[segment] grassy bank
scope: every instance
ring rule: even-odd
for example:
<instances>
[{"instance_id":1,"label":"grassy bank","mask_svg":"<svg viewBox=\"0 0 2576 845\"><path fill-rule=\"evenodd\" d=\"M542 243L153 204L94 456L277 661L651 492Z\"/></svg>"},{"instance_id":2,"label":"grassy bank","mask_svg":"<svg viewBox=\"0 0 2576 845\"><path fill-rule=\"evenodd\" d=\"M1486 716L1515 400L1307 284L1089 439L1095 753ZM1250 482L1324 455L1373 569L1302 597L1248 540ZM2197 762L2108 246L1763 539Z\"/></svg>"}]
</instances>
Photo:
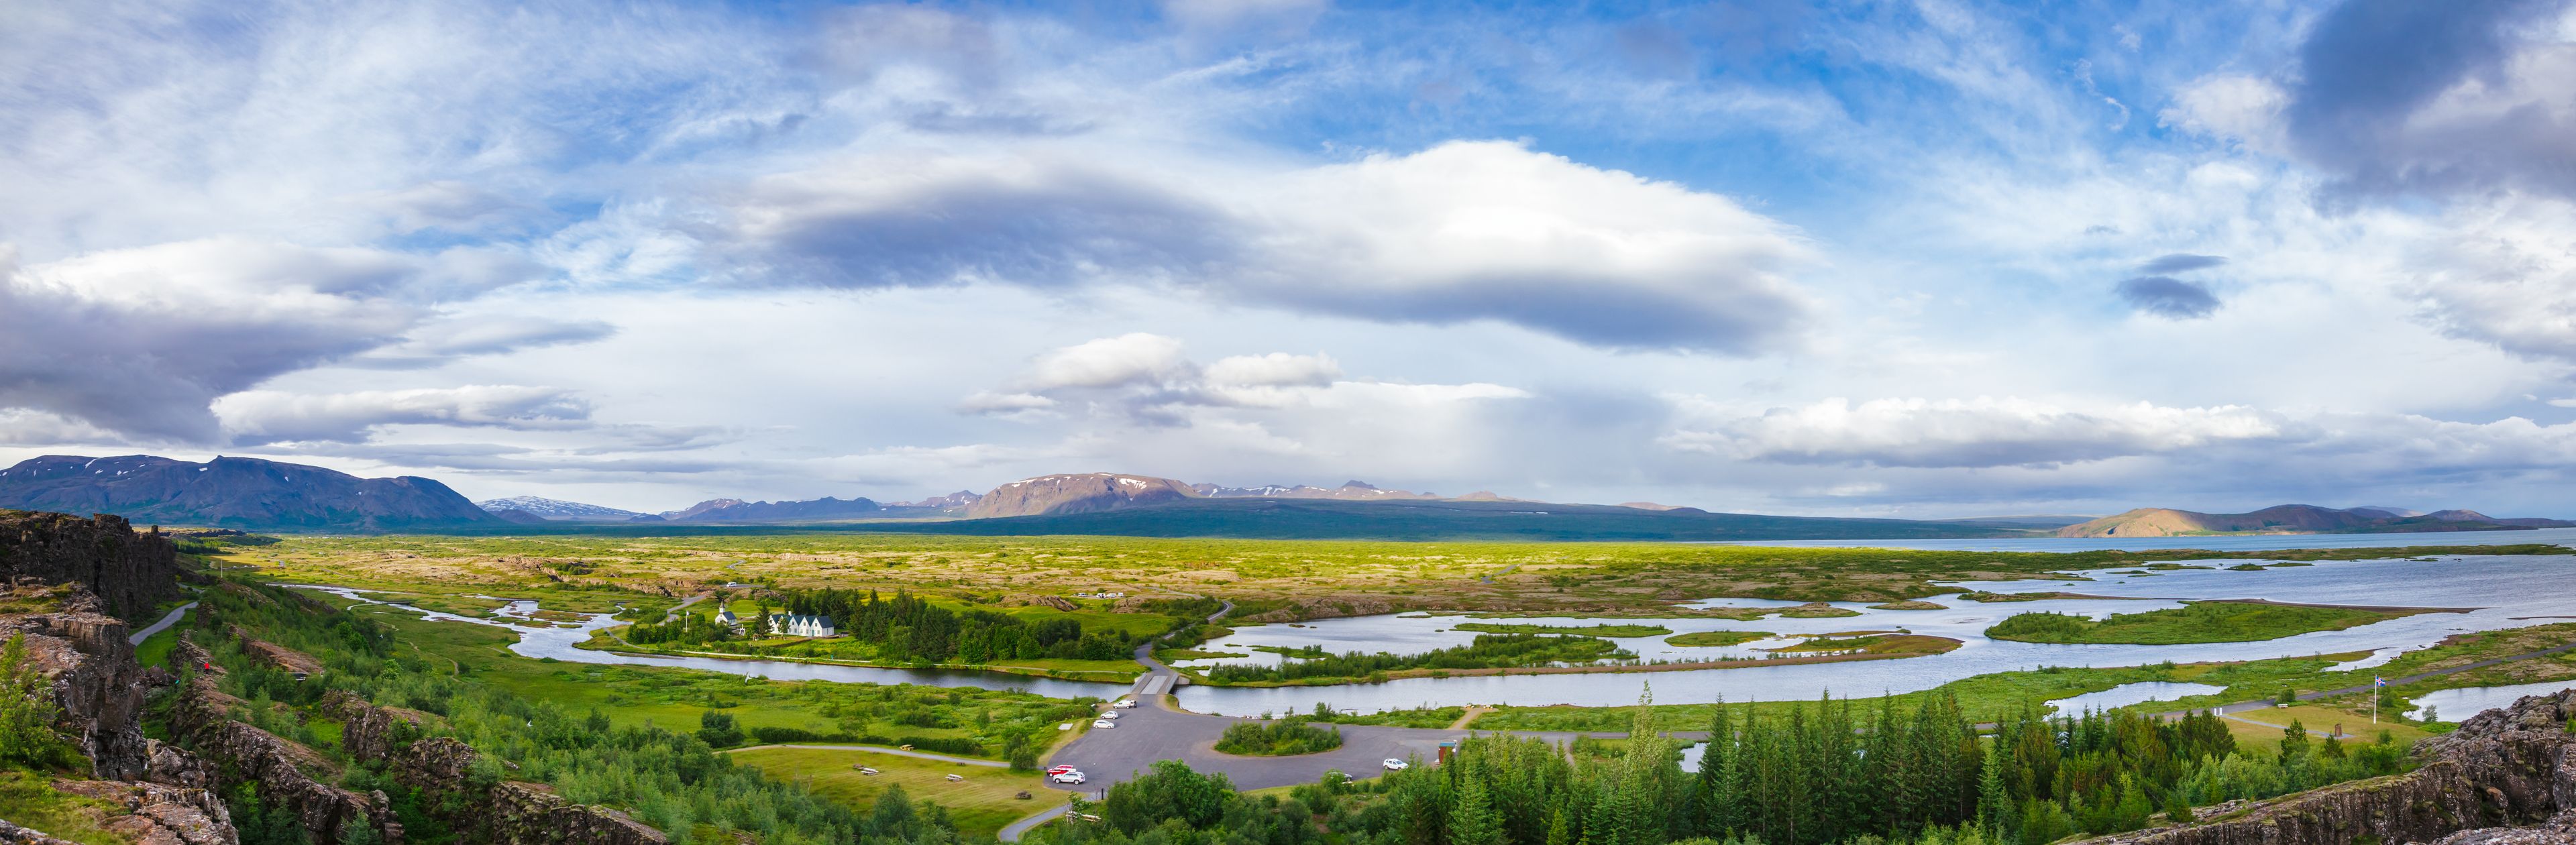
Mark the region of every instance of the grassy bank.
<instances>
[{"instance_id":1,"label":"grassy bank","mask_svg":"<svg viewBox=\"0 0 2576 845\"><path fill-rule=\"evenodd\" d=\"M2141 644L2154 645L2262 641L2308 633L2344 629L2431 611L2407 608L2372 609L2241 602L2203 601L2188 603L2181 608L2112 615L2099 621L2080 615L2049 613L2022 613L2008 618L1984 632L1989 638L2024 642L2066 644Z\"/></svg>"},{"instance_id":2,"label":"grassy bank","mask_svg":"<svg viewBox=\"0 0 2576 845\"><path fill-rule=\"evenodd\" d=\"M1047 790L1041 775L958 763L920 759L859 749L753 748L726 753L736 764L755 768L778 780L801 783L822 797L867 812L891 788L899 787L910 801L928 800L944 807L960 834L972 838L989 838L1012 821L1063 801L1061 794ZM862 774L861 767L876 769L876 775ZM948 775L959 775L962 781L948 781Z\"/></svg>"}]
</instances>

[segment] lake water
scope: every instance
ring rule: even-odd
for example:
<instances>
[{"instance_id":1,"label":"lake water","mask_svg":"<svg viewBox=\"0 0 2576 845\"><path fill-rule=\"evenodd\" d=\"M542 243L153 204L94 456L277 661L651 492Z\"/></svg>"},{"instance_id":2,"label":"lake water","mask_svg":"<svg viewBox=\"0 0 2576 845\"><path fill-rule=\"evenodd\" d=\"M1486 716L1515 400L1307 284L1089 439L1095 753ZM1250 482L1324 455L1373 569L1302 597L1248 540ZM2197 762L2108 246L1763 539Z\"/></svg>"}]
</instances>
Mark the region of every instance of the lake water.
<instances>
[{"instance_id":1,"label":"lake water","mask_svg":"<svg viewBox=\"0 0 2576 845\"><path fill-rule=\"evenodd\" d=\"M2056 713L2074 715L2090 710L2116 708L2153 701L2174 701L2188 696L2216 694L2224 691L2224 687L2205 684L2178 682L2142 682L2121 685L2110 689L2047 702Z\"/></svg>"},{"instance_id":2,"label":"lake water","mask_svg":"<svg viewBox=\"0 0 2576 845\"><path fill-rule=\"evenodd\" d=\"M1611 623L1658 624L1678 633L1725 630L1785 635L1726 647L1674 646L1663 635L1613 640L1647 660L1690 661L1720 656L1757 657L1800 636L1883 629L1949 637L1963 644L1947 654L1885 660L1644 672L1415 678L1375 684L1269 688L1182 686L1174 693L1188 710L1229 715L1308 711L1318 703L1356 712L1474 704L1612 706L1636 703L1650 686L1658 703L1811 699L1823 694L1858 696L1919 691L1973 675L2059 666L2099 667L2370 652L2346 667L2365 668L2455 634L2566 621L2576 604L2576 557L2463 555L2429 559L2338 561L2254 571L2188 568L2135 576L2104 569L2075 577L1948 585L1999 592L2067 591L2102 597L1980 604L1949 594L1929 598L1947 610L1876 610L1857 603L1837 603L1857 615L1837 618L1610 620L1572 617L1490 620L1567 627ZM1988 640L1982 630L2017 612L2046 611L2101 616L2180 606L2180 600L2225 598L2374 606L2464 608L2467 612L2422 614L2349 629L2256 642L2162 646L2038 644ZM577 663L682 667L776 679L1020 689L1052 697L1116 697L1128 686L974 672L840 666L773 661L627 655L575 648L598 629L619 624L603 613L570 628L509 625L534 613L535 604L521 600L500 611L503 620L470 618L412 608L427 618L507 627L521 637L511 648L520 655ZM1231 662L1276 662L1277 655L1248 651L1252 645L1408 653L1469 643L1477 634L1454 628L1469 617L1405 614L1246 627L1201 649L1250 653ZM2544 540L2552 530L2407 537ZM2167 701L2191 691L2149 689L2105 692ZM2450 703L2426 697L2452 719L2465 717L2475 702ZM1792 603L1724 598L1701 606L1784 606ZM2074 707L2135 703L2078 697ZM315 587L357 600L355 589ZM2239 541L2276 538L2185 538Z\"/></svg>"},{"instance_id":3,"label":"lake water","mask_svg":"<svg viewBox=\"0 0 2576 845\"><path fill-rule=\"evenodd\" d=\"M1184 708L1234 716L1310 710L1317 702L1357 712L1466 704L1611 706L1635 703L1651 687L1657 703L1807 699L1826 693L1856 696L1919 691L1972 675L2056 666L2113 667L2172 661L2242 660L2374 651L2371 659L2431 645L2452 634L2560 622L2576 605L2576 557L2467 555L2428 560L2341 561L2242 572L2219 569L2165 570L2148 577L2111 570L2083 573L2091 580L2039 579L1957 586L2004 592L2065 591L2108 597L1986 604L1959 601L1954 594L1928 599L1949 609L1933 611L1874 610L1857 603L1836 604L1859 615L1826 619L1674 620L1515 619L1501 621L1572 626L1610 621L1661 624L1677 632L1719 630L1814 634L1861 630L1899 630L1961 639L1963 646L1947 654L1901 659L1654 672L1413 678L1377 684L1267 688L1183 686L1176 692ZM2327 604L2472 608L2468 613L2426 613L2353 628L2257 642L2160 646L2039 644L1988 640L1981 631L2015 612L2044 611L2103 615L2176 607L2179 600L2224 598ZM1467 618L1410 615L1361 617L1246 628L1201 648L1241 652L1253 644L1404 653L1464 644L1476 635L1452 627ZM1653 637L1614 640L1645 659L1679 659L1695 655L1747 654L1751 645L1726 648L1679 647ZM2529 537L2544 532L2493 532Z\"/></svg>"},{"instance_id":4,"label":"lake water","mask_svg":"<svg viewBox=\"0 0 2576 845\"><path fill-rule=\"evenodd\" d=\"M2415 708L2406 715L2411 719L2420 719L2423 707L2433 707L2440 718L2453 722L2462 721L2481 711L2508 706L2523 697L2555 693L2576 688L2576 680L2562 680L2517 685L2459 688L2440 690L2416 697L2413 702Z\"/></svg>"},{"instance_id":5,"label":"lake water","mask_svg":"<svg viewBox=\"0 0 2576 845\"><path fill-rule=\"evenodd\" d=\"M2271 551L2299 549L2540 544L2576 545L2576 527L2527 530L2378 534L2233 535L2221 536L2070 538L2043 537L1970 539L1718 541L1709 544L1781 547L1892 548L1940 550L2047 552L2198 549L2226 551Z\"/></svg>"}]
</instances>

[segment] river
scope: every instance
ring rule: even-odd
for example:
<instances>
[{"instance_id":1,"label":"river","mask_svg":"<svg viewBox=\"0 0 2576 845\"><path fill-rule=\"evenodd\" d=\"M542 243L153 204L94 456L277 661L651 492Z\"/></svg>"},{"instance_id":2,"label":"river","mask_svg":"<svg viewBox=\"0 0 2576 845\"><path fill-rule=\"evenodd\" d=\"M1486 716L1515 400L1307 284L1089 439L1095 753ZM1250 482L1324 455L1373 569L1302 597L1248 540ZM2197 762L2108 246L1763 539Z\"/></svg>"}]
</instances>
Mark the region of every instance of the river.
<instances>
[{"instance_id":1,"label":"river","mask_svg":"<svg viewBox=\"0 0 2576 845\"><path fill-rule=\"evenodd\" d=\"M2453 634L2576 620L2576 556L2453 555L2435 559L2341 561L2250 571L2183 569L2133 576L2106 569L2066 578L1947 585L2000 592L2068 591L2106 597L1981 604L1946 594L1928 599L1948 609L1925 611L1874 610L1857 603L1836 604L1858 614L1840 618L1759 620L1535 618L1502 621L1568 626L1621 622L1664 625L1676 633L1718 630L1813 634L1866 630L1900 630L1959 639L1962 647L1945 654L1896 659L1677 671L1414 678L1374 684L1264 688L1184 685L1174 693L1186 710L1232 715L1307 711L1319 703L1354 712L1464 704L1615 706L1635 703L1650 685L1659 703L1807 699L1826 694L1862 696L1919 691L1973 675L2057 666L2113 667L2171 661L2244 660L2350 652L2375 653L2355 666L2375 665L2403 650L2427 647ZM2319 604L2469 608L2465 613L2426 613L2347 629L2255 642L2163 646L2034 644L1986 639L1981 631L2015 612L2050 611L2100 616L2180 606L2181 599L2256 599ZM619 623L600 613L573 627L532 627L416 609L427 618L507 627L521 634L517 654L576 663L672 666L779 679L1019 689L1052 697L1115 697L1128 689L1124 684L1056 680L981 672L838 666L777 661L630 655L575 648L595 630ZM1200 648L1217 652L1259 645L1409 653L1470 642L1476 634L1453 628L1466 617L1403 614L1248 627ZM1752 648L1786 642L1778 639L1727 647L1670 646L1659 636L1613 640L1646 659L1682 660L1720 655L1761 656ZM499 614L526 620L536 604L517 600ZM1761 606L1789 603L1727 598L1698 605ZM2522 531L2466 535L2508 534L2535 540L2554 532ZM356 589L313 587L361 601ZM2192 538L2200 546L2252 538ZM1253 651L1246 661L1275 661L1277 656Z\"/></svg>"}]
</instances>

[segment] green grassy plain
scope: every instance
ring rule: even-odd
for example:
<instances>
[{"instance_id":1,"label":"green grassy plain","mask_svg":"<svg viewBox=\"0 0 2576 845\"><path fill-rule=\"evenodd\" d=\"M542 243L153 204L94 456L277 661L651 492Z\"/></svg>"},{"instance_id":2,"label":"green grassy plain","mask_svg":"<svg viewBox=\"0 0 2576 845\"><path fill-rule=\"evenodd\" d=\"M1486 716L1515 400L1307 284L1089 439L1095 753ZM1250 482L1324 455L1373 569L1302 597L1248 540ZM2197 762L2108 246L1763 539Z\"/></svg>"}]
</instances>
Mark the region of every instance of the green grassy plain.
<instances>
[{"instance_id":1,"label":"green grassy plain","mask_svg":"<svg viewBox=\"0 0 2576 845\"><path fill-rule=\"evenodd\" d=\"M2086 617L2051 613L2018 614L1985 631L1989 638L2026 642L2072 644L2177 644L2262 641L2321 631L2341 630L2429 611L2403 608L2375 609L2289 605L2246 602L2203 601L2186 603L2185 607L2114 615L2098 621Z\"/></svg>"},{"instance_id":2,"label":"green grassy plain","mask_svg":"<svg viewBox=\"0 0 2576 845\"><path fill-rule=\"evenodd\" d=\"M929 800L945 807L962 835L987 839L1011 822L1064 801L1063 794L1046 790L1042 776L989 767L920 759L857 748L807 748L753 747L728 753L736 763L756 767L776 779L807 784L816 794L866 811L890 785L900 785L913 801ZM876 775L861 774L858 765L878 770ZM963 776L961 783L946 780L950 774ZM1024 792L1033 797L1023 800L1015 796Z\"/></svg>"},{"instance_id":3,"label":"green grassy plain","mask_svg":"<svg viewBox=\"0 0 2576 845\"><path fill-rule=\"evenodd\" d=\"M2193 559L2326 560L2454 554L2576 554L2558 546L2439 547L2243 552L2198 551L2034 553L1629 543L1451 542L1189 539L1125 537L965 537L869 533L789 533L674 536L555 535L514 537L405 536L293 537L272 545L233 548L221 558L228 566L253 565L267 579L432 593L544 598L549 609L604 611L620 603L667 605L732 581L782 588L904 589L966 605L1017 613L1064 613L1015 601L1041 597L1071 601L1077 610L1114 624L1147 598L1191 594L1234 600L1238 618L1266 622L1411 610L1454 612L1721 615L1709 612L1674 613L1674 602L1715 596L1891 602L1948 592L1934 581L2025 578L2069 570L2149 566L2149 562ZM1118 601L1069 599L1073 592L1121 591L1131 598Z\"/></svg>"}]
</instances>

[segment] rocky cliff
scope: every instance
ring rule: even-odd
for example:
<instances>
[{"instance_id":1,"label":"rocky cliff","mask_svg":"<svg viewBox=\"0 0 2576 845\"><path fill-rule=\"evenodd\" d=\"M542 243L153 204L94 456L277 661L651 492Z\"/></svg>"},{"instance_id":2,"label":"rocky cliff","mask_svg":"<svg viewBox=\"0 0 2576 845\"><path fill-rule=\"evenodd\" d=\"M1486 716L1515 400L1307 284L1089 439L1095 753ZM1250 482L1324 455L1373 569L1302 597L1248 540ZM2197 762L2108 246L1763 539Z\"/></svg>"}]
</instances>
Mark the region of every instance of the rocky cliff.
<instances>
[{"instance_id":1,"label":"rocky cliff","mask_svg":"<svg viewBox=\"0 0 2576 845\"><path fill-rule=\"evenodd\" d=\"M179 580L183 573L177 562L175 546L156 531L137 533L126 520L109 514L85 519L67 514L0 510L0 589L26 581L44 585L78 584L103 601L105 611L131 619L181 595Z\"/></svg>"},{"instance_id":2,"label":"rocky cliff","mask_svg":"<svg viewBox=\"0 0 2576 845\"><path fill-rule=\"evenodd\" d=\"M2507 708L2489 711L2465 721L2456 732L2421 741L2413 751L2422 766L2406 774L2344 784L2280 798L2204 823L2148 830L2090 840L2084 845L2351 845L2355 843L2493 843L2549 841L2551 827L2565 827L2565 812L2576 809L2576 738L2567 729L2576 715L2576 690L2553 695L2528 697ZM2530 831L2499 830L2544 824Z\"/></svg>"},{"instance_id":3,"label":"rocky cliff","mask_svg":"<svg viewBox=\"0 0 2576 845\"><path fill-rule=\"evenodd\" d=\"M383 763L398 782L430 794L463 797L474 812L452 820L468 840L503 845L660 845L668 840L663 833L612 809L571 803L543 784L503 781L486 786L478 785L467 775L480 753L451 737L415 738L427 716L412 711L371 705L353 695L335 691L321 705L343 724L343 746L355 760Z\"/></svg>"},{"instance_id":4,"label":"rocky cliff","mask_svg":"<svg viewBox=\"0 0 2576 845\"><path fill-rule=\"evenodd\" d=\"M207 790L212 784L212 770L187 751L143 736L140 721L148 692L167 680L166 675L144 670L134 659L125 621L100 613L103 603L78 585L38 586L31 583L8 591L6 604L21 607L51 605L38 612L0 615L0 637L19 636L59 713L56 726L92 763L91 780L55 780L55 790L94 798L126 812L106 820L104 826L142 845L232 845L238 840L225 807ZM52 837L8 825L0 831L0 842L46 842Z\"/></svg>"}]
</instances>

